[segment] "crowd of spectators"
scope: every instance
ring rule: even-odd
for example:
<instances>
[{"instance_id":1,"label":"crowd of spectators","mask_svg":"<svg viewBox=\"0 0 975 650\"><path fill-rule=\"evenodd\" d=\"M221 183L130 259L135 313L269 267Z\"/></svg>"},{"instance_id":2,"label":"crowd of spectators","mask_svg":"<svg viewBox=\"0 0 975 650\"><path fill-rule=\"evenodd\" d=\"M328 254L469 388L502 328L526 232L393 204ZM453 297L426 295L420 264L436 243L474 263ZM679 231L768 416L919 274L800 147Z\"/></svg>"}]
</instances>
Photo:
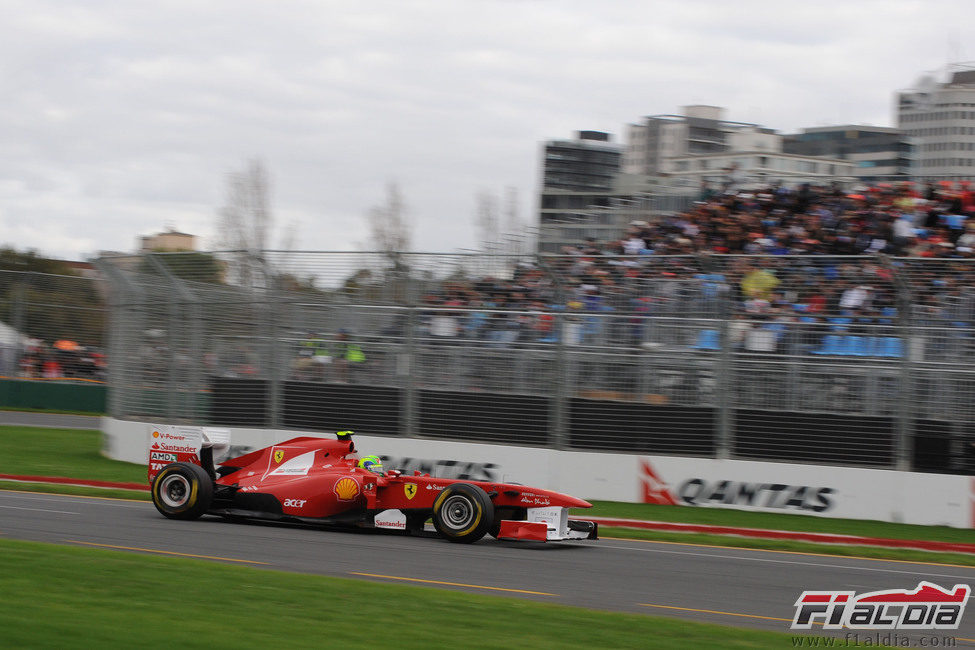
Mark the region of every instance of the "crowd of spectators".
<instances>
[{"instance_id":1,"label":"crowd of spectators","mask_svg":"<svg viewBox=\"0 0 975 650\"><path fill-rule=\"evenodd\" d=\"M81 345L74 341L66 340L53 341L49 343L40 339L29 339L19 358L18 375L23 378L36 379L83 379L104 381L106 372L106 357L100 349Z\"/></svg>"},{"instance_id":2,"label":"crowd of spectators","mask_svg":"<svg viewBox=\"0 0 975 650\"><path fill-rule=\"evenodd\" d=\"M552 311L566 310L569 320L582 323L569 337L578 342L638 343L642 337L641 317L670 316L677 318L734 318L755 327L765 322L823 325L821 332L885 333L870 327L895 325L907 294L912 322L924 325L948 323L956 327L971 327L975 310L975 193L967 183L944 183L921 186L908 183L880 184L847 192L835 187L771 187L761 190L714 193L707 190L689 210L679 214L631 223L620 240L600 242L593 238L537 263L521 262L508 280L485 276L475 280L450 282L424 296L423 333L435 340L478 339L504 344L554 340ZM599 312L608 319L585 318ZM735 328L744 343L743 325Z\"/></svg>"}]
</instances>

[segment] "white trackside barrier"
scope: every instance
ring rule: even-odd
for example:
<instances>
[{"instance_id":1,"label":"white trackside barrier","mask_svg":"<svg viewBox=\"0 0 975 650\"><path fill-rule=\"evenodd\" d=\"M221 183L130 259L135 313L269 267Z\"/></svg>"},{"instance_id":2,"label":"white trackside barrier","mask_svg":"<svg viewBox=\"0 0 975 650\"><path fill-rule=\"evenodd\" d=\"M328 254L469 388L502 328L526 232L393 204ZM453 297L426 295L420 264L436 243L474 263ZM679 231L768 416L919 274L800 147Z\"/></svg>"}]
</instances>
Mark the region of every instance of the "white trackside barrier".
<instances>
[{"instance_id":1,"label":"white trackside barrier","mask_svg":"<svg viewBox=\"0 0 975 650\"><path fill-rule=\"evenodd\" d=\"M836 518L871 519L918 524L975 527L975 479L962 476L843 467L766 462L583 452L433 440L356 435L354 440L359 453L380 455L386 468L410 472L417 470L439 477L523 483L587 499L653 503L772 512L789 512ZM214 444L216 461L300 435L327 435L287 430L239 428L219 429L203 427L206 437ZM103 418L104 452L110 458L145 464L146 440L152 423Z\"/></svg>"}]
</instances>

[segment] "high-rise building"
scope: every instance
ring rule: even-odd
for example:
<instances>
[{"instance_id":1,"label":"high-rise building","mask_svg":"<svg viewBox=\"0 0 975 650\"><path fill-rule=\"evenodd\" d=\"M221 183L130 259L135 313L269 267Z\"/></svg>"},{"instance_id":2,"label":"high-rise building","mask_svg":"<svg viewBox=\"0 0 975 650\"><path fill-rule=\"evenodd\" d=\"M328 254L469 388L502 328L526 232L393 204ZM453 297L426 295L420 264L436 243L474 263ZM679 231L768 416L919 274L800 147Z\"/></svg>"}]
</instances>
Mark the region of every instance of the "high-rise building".
<instances>
[{"instance_id":1,"label":"high-rise building","mask_svg":"<svg viewBox=\"0 0 975 650\"><path fill-rule=\"evenodd\" d=\"M578 131L575 139L547 141L544 145L539 221L538 251L545 253L558 253L564 246L582 243L588 236L602 239L603 231L613 224L604 223L597 213L609 208L626 195L619 185L621 147L612 141L612 134L596 131Z\"/></svg>"},{"instance_id":2,"label":"high-rise building","mask_svg":"<svg viewBox=\"0 0 975 650\"><path fill-rule=\"evenodd\" d=\"M657 115L646 117L642 123L627 125L627 142L623 157L623 171L632 174L652 176L674 172L673 159L686 156L714 154L744 149L753 150L781 151L780 137L773 130L749 123L733 122L723 119L724 109L720 107L700 105L684 106L681 115Z\"/></svg>"},{"instance_id":3,"label":"high-rise building","mask_svg":"<svg viewBox=\"0 0 975 650\"><path fill-rule=\"evenodd\" d=\"M800 133L783 135L783 152L796 155L825 157L849 161L853 165L852 174L855 179L864 183L910 181L912 146L909 138L900 129L857 125L838 125L802 129Z\"/></svg>"},{"instance_id":4,"label":"high-rise building","mask_svg":"<svg viewBox=\"0 0 975 650\"><path fill-rule=\"evenodd\" d=\"M916 181L927 182L946 180L955 181L960 180L975 181L975 66L956 66L946 81L941 83L932 75L923 76L912 89L902 91L897 94L898 127L911 138L914 145L912 175Z\"/></svg>"}]
</instances>

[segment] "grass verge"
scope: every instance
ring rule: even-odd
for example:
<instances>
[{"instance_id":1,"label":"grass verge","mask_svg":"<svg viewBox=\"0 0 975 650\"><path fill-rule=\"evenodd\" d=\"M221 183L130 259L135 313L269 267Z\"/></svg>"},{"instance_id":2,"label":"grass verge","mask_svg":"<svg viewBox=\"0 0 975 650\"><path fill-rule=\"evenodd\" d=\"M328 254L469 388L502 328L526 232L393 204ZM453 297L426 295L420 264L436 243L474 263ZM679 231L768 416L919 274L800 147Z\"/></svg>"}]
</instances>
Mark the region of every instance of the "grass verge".
<instances>
[{"instance_id":1,"label":"grass verge","mask_svg":"<svg viewBox=\"0 0 975 650\"><path fill-rule=\"evenodd\" d=\"M975 555L935 552L907 549L846 545L820 544L798 541L690 533L678 533L651 531L609 527L601 527L599 532L601 538L614 538L715 546L802 553L911 562L949 564L968 566L975 566Z\"/></svg>"},{"instance_id":2,"label":"grass verge","mask_svg":"<svg viewBox=\"0 0 975 650\"><path fill-rule=\"evenodd\" d=\"M593 501L593 509L573 509L572 516L615 517L681 523L686 523L853 535L894 539L907 539L970 543L975 543L975 530L955 528L944 526L925 526L875 521L817 517L808 515L742 511L727 509Z\"/></svg>"},{"instance_id":3,"label":"grass verge","mask_svg":"<svg viewBox=\"0 0 975 650\"><path fill-rule=\"evenodd\" d=\"M0 480L0 490L5 490L65 495L123 499L144 501L151 502L151 497L148 491L123 490L107 488L101 488L55 484L21 482Z\"/></svg>"},{"instance_id":4,"label":"grass verge","mask_svg":"<svg viewBox=\"0 0 975 650\"><path fill-rule=\"evenodd\" d=\"M104 412L81 411L67 410L57 410L40 408L0 406L0 411L22 412L35 413L58 415L70 415L93 416L105 416Z\"/></svg>"},{"instance_id":5,"label":"grass verge","mask_svg":"<svg viewBox=\"0 0 975 650\"><path fill-rule=\"evenodd\" d=\"M19 475L62 476L95 480L144 483L146 479L146 466L107 459L101 455L101 431L69 429L55 429L14 426L0 426L0 473Z\"/></svg>"},{"instance_id":6,"label":"grass verge","mask_svg":"<svg viewBox=\"0 0 975 650\"><path fill-rule=\"evenodd\" d=\"M635 647L674 648L782 648L790 645L790 635L641 615L605 612L511 598L485 596L438 589L296 574L192 560L25 542L0 540L0 575L4 576L5 607L0 608L0 624L7 647L54 647L74 644L83 638L85 646L105 648L160 647L213 648L281 647L402 648L458 647L467 648L535 648L556 645L562 648L612 648Z\"/></svg>"}]
</instances>

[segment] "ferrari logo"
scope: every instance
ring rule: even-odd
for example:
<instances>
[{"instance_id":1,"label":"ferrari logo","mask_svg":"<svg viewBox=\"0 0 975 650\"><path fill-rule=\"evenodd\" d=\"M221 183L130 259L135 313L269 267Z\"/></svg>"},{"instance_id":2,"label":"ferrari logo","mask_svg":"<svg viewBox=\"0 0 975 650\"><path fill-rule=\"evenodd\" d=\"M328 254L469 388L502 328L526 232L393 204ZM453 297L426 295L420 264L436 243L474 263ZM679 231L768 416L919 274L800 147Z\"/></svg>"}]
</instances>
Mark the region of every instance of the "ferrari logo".
<instances>
[{"instance_id":1,"label":"ferrari logo","mask_svg":"<svg viewBox=\"0 0 975 650\"><path fill-rule=\"evenodd\" d=\"M279 463L283 460L285 453L283 450L276 450L273 455L273 458L275 463Z\"/></svg>"},{"instance_id":2,"label":"ferrari logo","mask_svg":"<svg viewBox=\"0 0 975 650\"><path fill-rule=\"evenodd\" d=\"M412 483L408 483L404 485L404 491L407 499L412 500L416 493L417 489L417 485Z\"/></svg>"}]
</instances>

